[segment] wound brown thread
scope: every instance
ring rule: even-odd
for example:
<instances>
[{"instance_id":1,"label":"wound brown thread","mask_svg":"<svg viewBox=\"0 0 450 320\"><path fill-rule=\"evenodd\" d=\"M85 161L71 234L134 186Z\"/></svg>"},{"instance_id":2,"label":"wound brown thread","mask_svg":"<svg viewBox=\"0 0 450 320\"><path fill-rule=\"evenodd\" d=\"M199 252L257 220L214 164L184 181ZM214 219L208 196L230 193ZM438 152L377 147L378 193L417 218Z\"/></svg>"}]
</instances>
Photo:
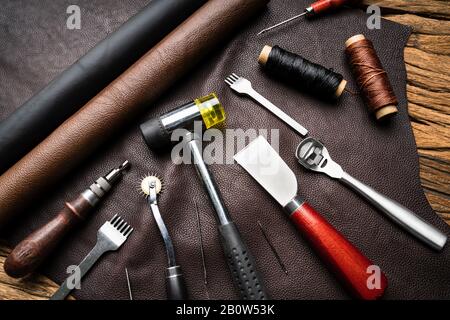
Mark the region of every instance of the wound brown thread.
<instances>
[{"instance_id":1,"label":"wound brown thread","mask_svg":"<svg viewBox=\"0 0 450 320\"><path fill-rule=\"evenodd\" d=\"M398 102L389 80L388 76L381 63L378 57L374 47L371 41L367 39L362 35L356 35L347 40L345 51L351 68L361 92L371 112L375 113L376 118L380 120L386 117L394 115L398 112L397 106Z\"/></svg>"}]
</instances>

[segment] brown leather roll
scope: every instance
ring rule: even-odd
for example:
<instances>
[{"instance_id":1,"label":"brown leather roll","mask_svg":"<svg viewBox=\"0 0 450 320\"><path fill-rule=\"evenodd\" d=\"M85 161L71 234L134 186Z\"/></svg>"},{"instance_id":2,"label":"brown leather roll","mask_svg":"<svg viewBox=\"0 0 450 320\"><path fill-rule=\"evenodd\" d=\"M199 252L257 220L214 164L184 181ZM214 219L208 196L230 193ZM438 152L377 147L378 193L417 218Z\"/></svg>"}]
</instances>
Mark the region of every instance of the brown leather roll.
<instances>
[{"instance_id":1,"label":"brown leather roll","mask_svg":"<svg viewBox=\"0 0 450 320\"><path fill-rule=\"evenodd\" d=\"M0 227L4 226L5 222L24 210L26 205L47 190L102 144L154 101L171 85L229 35L231 30L235 30L256 13L264 8L270 0L211 0L201 8L113 82L58 128L41 143L0 177Z\"/></svg>"}]
</instances>

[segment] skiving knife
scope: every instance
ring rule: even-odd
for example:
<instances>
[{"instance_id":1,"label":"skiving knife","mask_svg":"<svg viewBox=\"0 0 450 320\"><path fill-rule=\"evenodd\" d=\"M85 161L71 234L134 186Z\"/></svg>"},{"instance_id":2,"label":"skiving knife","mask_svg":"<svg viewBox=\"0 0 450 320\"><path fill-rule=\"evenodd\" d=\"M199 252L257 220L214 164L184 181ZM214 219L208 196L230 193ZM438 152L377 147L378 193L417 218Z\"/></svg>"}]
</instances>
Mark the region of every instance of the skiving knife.
<instances>
[{"instance_id":1,"label":"skiving knife","mask_svg":"<svg viewBox=\"0 0 450 320\"><path fill-rule=\"evenodd\" d=\"M366 257L351 243L297 194L297 180L295 175L274 149L270 145L264 137L259 136L245 148L236 154L234 158L267 192L271 194L282 207L298 230L314 249L321 258L330 269L356 298L371 300L381 298L387 286L387 279L381 271L377 283L371 283L370 277L372 277L373 263Z\"/></svg>"}]
</instances>

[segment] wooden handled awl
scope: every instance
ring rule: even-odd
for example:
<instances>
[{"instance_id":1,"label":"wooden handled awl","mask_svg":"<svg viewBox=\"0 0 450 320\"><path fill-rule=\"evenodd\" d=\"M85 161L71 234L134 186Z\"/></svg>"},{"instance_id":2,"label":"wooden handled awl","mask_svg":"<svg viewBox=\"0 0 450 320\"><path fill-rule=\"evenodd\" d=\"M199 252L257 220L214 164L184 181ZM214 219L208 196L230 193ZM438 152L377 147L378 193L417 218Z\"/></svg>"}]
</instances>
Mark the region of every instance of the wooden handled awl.
<instances>
[{"instance_id":1,"label":"wooden handled awl","mask_svg":"<svg viewBox=\"0 0 450 320\"><path fill-rule=\"evenodd\" d=\"M74 200L70 202L66 202L64 208L50 221L45 225L31 234L16 246L7 258L4 264L4 270L10 276L16 278L20 278L25 276L36 270L62 239L70 230L80 222L85 219L92 210L107 193L122 174L129 166L129 162L125 161L121 166L112 170L106 175L98 179L87 189L83 192Z\"/></svg>"},{"instance_id":2,"label":"wooden handled awl","mask_svg":"<svg viewBox=\"0 0 450 320\"><path fill-rule=\"evenodd\" d=\"M297 19L303 16L312 17L322 14L326 12L332 11L349 4L353 4L361 1L357 0L317 0L305 8L304 12L300 14L294 16L277 24L262 30L257 34L259 35L278 27L292 21Z\"/></svg>"}]
</instances>

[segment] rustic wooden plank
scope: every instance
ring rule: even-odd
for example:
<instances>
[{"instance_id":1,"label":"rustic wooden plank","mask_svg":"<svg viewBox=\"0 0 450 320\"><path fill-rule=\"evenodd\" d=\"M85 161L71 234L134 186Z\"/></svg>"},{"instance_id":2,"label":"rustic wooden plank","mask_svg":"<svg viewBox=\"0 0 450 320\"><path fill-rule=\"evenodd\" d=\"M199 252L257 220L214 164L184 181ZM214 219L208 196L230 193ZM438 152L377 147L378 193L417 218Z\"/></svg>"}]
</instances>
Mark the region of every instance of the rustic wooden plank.
<instances>
[{"instance_id":1,"label":"rustic wooden plank","mask_svg":"<svg viewBox=\"0 0 450 320\"><path fill-rule=\"evenodd\" d=\"M438 194L446 195L450 194L450 164L442 161L437 161L434 159L426 157L420 157L421 175L422 183L423 187Z\"/></svg>"},{"instance_id":2,"label":"rustic wooden plank","mask_svg":"<svg viewBox=\"0 0 450 320\"><path fill-rule=\"evenodd\" d=\"M389 20L393 21L413 27L414 32L415 34L444 35L450 35L450 21L427 18L411 14L397 14L395 15L383 15L383 17Z\"/></svg>"},{"instance_id":3,"label":"rustic wooden plank","mask_svg":"<svg viewBox=\"0 0 450 320\"><path fill-rule=\"evenodd\" d=\"M392 15L384 16L384 18L413 27L414 32L409 39L407 46L416 48L426 52L449 55L450 53L450 21L440 20L416 16L417 15L406 14L401 15Z\"/></svg>"},{"instance_id":4,"label":"rustic wooden plank","mask_svg":"<svg viewBox=\"0 0 450 320\"><path fill-rule=\"evenodd\" d=\"M422 105L418 105L413 103L409 103L408 108L409 114L412 119L419 122L431 123L437 125L445 126L450 123L450 115L443 112L437 111ZM446 138L450 138L450 132L446 129L445 136ZM450 139L446 139L447 141Z\"/></svg>"},{"instance_id":5,"label":"rustic wooden plank","mask_svg":"<svg viewBox=\"0 0 450 320\"><path fill-rule=\"evenodd\" d=\"M450 200L446 197L440 194L436 194L432 192L425 189L425 194L433 209L443 220L449 224L450 224Z\"/></svg>"},{"instance_id":6,"label":"rustic wooden plank","mask_svg":"<svg viewBox=\"0 0 450 320\"><path fill-rule=\"evenodd\" d=\"M436 193L431 190L424 188L424 191L425 195L431 206L437 215L445 221L443 222L445 222L450 225L450 209L449 211L450 202L449 198L447 196L440 193Z\"/></svg>"},{"instance_id":7,"label":"rustic wooden plank","mask_svg":"<svg viewBox=\"0 0 450 320\"><path fill-rule=\"evenodd\" d=\"M408 90L409 110L413 119L424 123L412 123L415 133L420 154L421 174L422 183L427 197L435 211L450 224L450 207L449 188L450 182L449 169L450 153L449 128L450 122L447 116L450 112L450 97L448 86L450 79L447 72L449 58L440 56L444 54L449 55L448 51L450 44L450 22L431 19L409 15L400 15L396 17L390 17L392 21L405 22L413 26L415 33L408 42L408 46L418 49L405 50L405 59L409 65L407 65L409 85ZM439 55L427 55L427 53L436 53ZM431 36L422 35L418 33L430 34ZM420 87L413 86L419 83ZM428 0L425 5L429 5Z\"/></svg>"},{"instance_id":8,"label":"rustic wooden plank","mask_svg":"<svg viewBox=\"0 0 450 320\"><path fill-rule=\"evenodd\" d=\"M425 52L419 49L415 48L407 47L404 52L405 52L405 62L408 64L429 72L435 73L435 76L441 75L444 76L450 76L450 56L448 56L437 54ZM444 91L448 91L448 86L443 88Z\"/></svg>"},{"instance_id":9,"label":"rustic wooden plank","mask_svg":"<svg viewBox=\"0 0 450 320\"><path fill-rule=\"evenodd\" d=\"M375 4L382 8L387 9L390 11L394 11L404 13L411 13L428 16L446 18L450 18L450 9L447 1L433 0L413 0L415 1L407 0L364 0L363 3L367 5Z\"/></svg>"},{"instance_id":10,"label":"rustic wooden plank","mask_svg":"<svg viewBox=\"0 0 450 320\"><path fill-rule=\"evenodd\" d=\"M450 92L437 92L429 90L409 84L407 86L407 92L409 104L408 109L411 110L411 104L420 106L420 107L439 112L443 114L450 114Z\"/></svg>"},{"instance_id":11,"label":"rustic wooden plank","mask_svg":"<svg viewBox=\"0 0 450 320\"><path fill-rule=\"evenodd\" d=\"M446 224L450 224L450 214L448 213L440 213L439 216L446 222L448 223Z\"/></svg>"},{"instance_id":12,"label":"rustic wooden plank","mask_svg":"<svg viewBox=\"0 0 450 320\"><path fill-rule=\"evenodd\" d=\"M450 160L450 150L448 149L441 150L439 149L434 149L418 148L418 153L420 157L428 157L434 159L443 160L441 159L448 161L449 158Z\"/></svg>"},{"instance_id":13,"label":"rustic wooden plank","mask_svg":"<svg viewBox=\"0 0 450 320\"><path fill-rule=\"evenodd\" d=\"M432 53L450 55L450 35L430 35L416 34L412 34L407 44L407 46L416 48L426 52Z\"/></svg>"},{"instance_id":14,"label":"rustic wooden plank","mask_svg":"<svg viewBox=\"0 0 450 320\"><path fill-rule=\"evenodd\" d=\"M432 90L438 92L446 92L447 88L446 79L449 77L444 74L434 71L430 71L420 68L406 62L406 68L408 75L408 83L415 86L431 91ZM420 63L415 61L409 53L405 53L405 60L409 60L413 63Z\"/></svg>"},{"instance_id":15,"label":"rustic wooden plank","mask_svg":"<svg viewBox=\"0 0 450 320\"><path fill-rule=\"evenodd\" d=\"M448 134L448 129L430 124L426 124L414 122L413 121L412 126L414 130L416 141L419 151L422 149L426 149L431 150L439 149L442 151L450 150L449 149L448 139L443 138Z\"/></svg>"},{"instance_id":16,"label":"rustic wooden plank","mask_svg":"<svg viewBox=\"0 0 450 320\"><path fill-rule=\"evenodd\" d=\"M33 275L32 277L25 279L15 279L11 278L4 273L3 266L5 260L10 251L4 244L0 244L0 300L43 300L47 299L57 290L58 286L47 278L39 275Z\"/></svg>"},{"instance_id":17,"label":"rustic wooden plank","mask_svg":"<svg viewBox=\"0 0 450 320\"><path fill-rule=\"evenodd\" d=\"M420 158L420 176L426 197L437 214L450 224L450 129L450 91L449 87L450 79L450 20L450 6L448 1L430 0L365 0L365 4L377 4L383 8L384 18L412 26L414 30L405 50L405 59L408 76L407 92L409 105L409 112ZM0 244L0 299L33 299L37 300L46 299L57 289L57 285L45 278L37 275L25 280L14 280L4 274L3 265L6 256L9 251L4 245Z\"/></svg>"}]
</instances>

